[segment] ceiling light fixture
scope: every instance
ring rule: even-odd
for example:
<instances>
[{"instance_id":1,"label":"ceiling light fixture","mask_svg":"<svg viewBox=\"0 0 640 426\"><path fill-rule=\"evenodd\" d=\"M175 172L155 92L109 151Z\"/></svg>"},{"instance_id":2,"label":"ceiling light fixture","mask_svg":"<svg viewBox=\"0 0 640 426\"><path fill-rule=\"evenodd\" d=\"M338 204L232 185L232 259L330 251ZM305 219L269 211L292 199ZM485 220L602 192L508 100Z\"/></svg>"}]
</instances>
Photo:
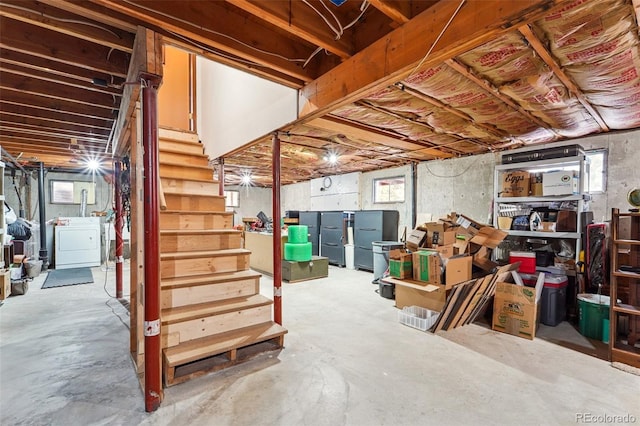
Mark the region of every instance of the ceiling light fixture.
<instances>
[{"instance_id":1,"label":"ceiling light fixture","mask_svg":"<svg viewBox=\"0 0 640 426\"><path fill-rule=\"evenodd\" d=\"M98 171L101 167L101 163L96 159L88 159L86 162L86 168L93 172Z\"/></svg>"},{"instance_id":2,"label":"ceiling light fixture","mask_svg":"<svg viewBox=\"0 0 640 426\"><path fill-rule=\"evenodd\" d=\"M243 171L242 171L240 176L241 180L241 185L244 186L250 186L253 182L253 178L251 172L252 171L245 170Z\"/></svg>"}]
</instances>

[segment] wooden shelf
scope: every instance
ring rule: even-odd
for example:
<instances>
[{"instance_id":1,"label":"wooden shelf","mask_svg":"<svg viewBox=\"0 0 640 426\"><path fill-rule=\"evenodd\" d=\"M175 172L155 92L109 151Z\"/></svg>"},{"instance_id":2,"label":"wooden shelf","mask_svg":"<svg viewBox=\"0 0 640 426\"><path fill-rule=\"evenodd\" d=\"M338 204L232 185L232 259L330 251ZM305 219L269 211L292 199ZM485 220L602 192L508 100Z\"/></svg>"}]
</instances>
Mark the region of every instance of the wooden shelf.
<instances>
[{"instance_id":1,"label":"wooden shelf","mask_svg":"<svg viewBox=\"0 0 640 426\"><path fill-rule=\"evenodd\" d=\"M640 308L637 307L632 305L626 304L618 304L613 307L613 309L617 312L624 313L632 315L640 315Z\"/></svg>"},{"instance_id":2,"label":"wooden shelf","mask_svg":"<svg viewBox=\"0 0 640 426\"><path fill-rule=\"evenodd\" d=\"M611 260L610 300L614 301L623 299L621 303L615 303L610 310L610 339L609 348L611 361L624 363L636 367L640 367L640 311L640 273L624 271L620 270L622 258L622 265L629 265L635 267L640 267L640 213L622 213L615 207L612 211L611 229L612 247L610 252ZM631 218L628 229L629 235L620 235L621 227L620 218ZM626 316L627 328L626 334L619 330L619 320L621 316ZM623 285L627 286L626 292L621 292L619 287ZM621 250L621 246L625 246L625 250Z\"/></svg>"}]
</instances>

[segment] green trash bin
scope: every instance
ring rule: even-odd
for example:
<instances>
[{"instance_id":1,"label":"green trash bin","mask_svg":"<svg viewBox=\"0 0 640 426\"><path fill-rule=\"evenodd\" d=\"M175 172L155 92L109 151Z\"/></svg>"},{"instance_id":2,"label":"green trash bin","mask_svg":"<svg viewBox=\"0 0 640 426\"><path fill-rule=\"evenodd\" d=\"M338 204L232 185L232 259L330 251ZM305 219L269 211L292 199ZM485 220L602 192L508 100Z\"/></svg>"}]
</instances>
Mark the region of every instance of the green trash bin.
<instances>
[{"instance_id":1,"label":"green trash bin","mask_svg":"<svg viewBox=\"0 0 640 426\"><path fill-rule=\"evenodd\" d=\"M610 300L609 296L583 293L577 295L579 314L579 324L580 334L586 337L602 341L604 336L603 331L603 323L609 319L609 312Z\"/></svg>"}]
</instances>

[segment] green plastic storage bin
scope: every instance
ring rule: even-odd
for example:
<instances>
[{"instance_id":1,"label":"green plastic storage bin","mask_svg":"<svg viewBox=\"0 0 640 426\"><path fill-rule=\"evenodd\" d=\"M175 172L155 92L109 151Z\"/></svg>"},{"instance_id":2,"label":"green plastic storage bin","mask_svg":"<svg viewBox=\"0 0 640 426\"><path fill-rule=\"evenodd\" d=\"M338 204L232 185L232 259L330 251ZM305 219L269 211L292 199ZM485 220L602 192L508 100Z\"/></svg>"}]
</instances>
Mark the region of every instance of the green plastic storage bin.
<instances>
[{"instance_id":1,"label":"green plastic storage bin","mask_svg":"<svg viewBox=\"0 0 640 426\"><path fill-rule=\"evenodd\" d=\"M605 319L609 320L609 313L610 299L608 296L593 294L578 294L579 324L580 334L586 337L602 341L604 336L603 331L603 324Z\"/></svg>"}]
</instances>

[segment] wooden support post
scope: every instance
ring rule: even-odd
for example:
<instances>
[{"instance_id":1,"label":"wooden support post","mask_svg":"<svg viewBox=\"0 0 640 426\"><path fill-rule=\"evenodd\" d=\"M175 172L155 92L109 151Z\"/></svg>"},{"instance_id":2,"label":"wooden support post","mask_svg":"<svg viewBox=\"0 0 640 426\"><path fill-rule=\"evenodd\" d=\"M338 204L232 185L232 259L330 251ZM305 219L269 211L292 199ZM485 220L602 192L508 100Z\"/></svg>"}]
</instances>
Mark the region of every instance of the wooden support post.
<instances>
[{"instance_id":1,"label":"wooden support post","mask_svg":"<svg viewBox=\"0 0 640 426\"><path fill-rule=\"evenodd\" d=\"M282 280L282 271L281 267L282 261L281 230L280 220L281 216L280 197L280 141L277 132L273 134L272 145L272 209L273 231L273 272L274 294L274 321L282 326L281 288Z\"/></svg>"},{"instance_id":2,"label":"wooden support post","mask_svg":"<svg viewBox=\"0 0 640 426\"><path fill-rule=\"evenodd\" d=\"M124 243L122 234L123 222L122 194L121 189L121 161L114 161L114 180L115 202L115 261L116 265L115 269L116 287L116 298L121 299L123 296L123 247ZM106 238L111 238L108 234Z\"/></svg>"},{"instance_id":3,"label":"wooden support post","mask_svg":"<svg viewBox=\"0 0 640 426\"><path fill-rule=\"evenodd\" d=\"M143 87L142 92L144 163L144 226L145 232L144 243L145 249L144 300L145 312L144 316L145 350L145 406L147 413L158 409L162 400L163 393L162 384L162 375L160 322L160 261L159 238L159 221L158 172L159 168L158 149L157 96L157 87Z\"/></svg>"}]
</instances>

